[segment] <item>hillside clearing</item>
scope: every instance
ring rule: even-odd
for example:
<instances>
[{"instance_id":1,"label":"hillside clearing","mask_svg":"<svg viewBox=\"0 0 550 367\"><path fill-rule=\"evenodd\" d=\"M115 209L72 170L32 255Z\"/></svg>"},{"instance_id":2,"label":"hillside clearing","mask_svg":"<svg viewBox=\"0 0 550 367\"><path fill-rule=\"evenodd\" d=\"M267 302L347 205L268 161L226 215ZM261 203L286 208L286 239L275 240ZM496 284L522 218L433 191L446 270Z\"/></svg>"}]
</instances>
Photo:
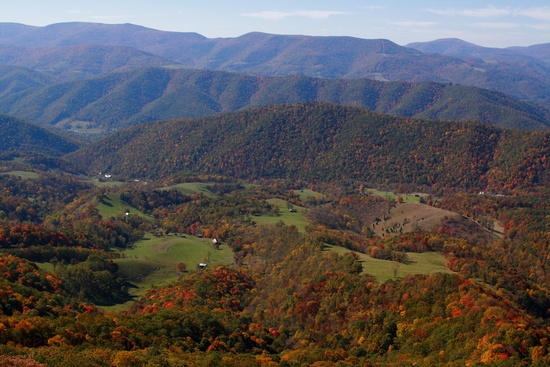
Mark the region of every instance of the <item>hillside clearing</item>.
<instances>
[{"instance_id":1,"label":"hillside clearing","mask_svg":"<svg viewBox=\"0 0 550 367\"><path fill-rule=\"evenodd\" d=\"M128 211L130 215L136 215L145 218L152 218L142 212L126 203L121 200L119 194L108 194L106 195L98 195L95 200L95 206L99 211L102 217L106 218L113 217L120 217L125 215Z\"/></svg>"},{"instance_id":2,"label":"hillside clearing","mask_svg":"<svg viewBox=\"0 0 550 367\"><path fill-rule=\"evenodd\" d=\"M168 190L175 189L186 195L202 194L208 197L216 197L217 195L208 189L208 187L215 184L210 182L185 182L187 183L182 183L165 187L162 189Z\"/></svg>"},{"instance_id":3,"label":"hillside clearing","mask_svg":"<svg viewBox=\"0 0 550 367\"><path fill-rule=\"evenodd\" d=\"M411 232L419 229L429 231L442 224L444 220L451 218L460 219L460 215L454 212L437 208L427 205L419 203L410 203L396 204L391 210L389 219L382 221L373 228L376 235L383 237L387 235Z\"/></svg>"},{"instance_id":4,"label":"hillside clearing","mask_svg":"<svg viewBox=\"0 0 550 367\"><path fill-rule=\"evenodd\" d=\"M403 201L403 203L419 203L421 199L421 198L426 196L426 194L397 194L393 192L373 189L368 189L367 191L372 194L375 195L382 196L382 197L391 199L397 201L399 197L401 197Z\"/></svg>"},{"instance_id":5,"label":"hillside clearing","mask_svg":"<svg viewBox=\"0 0 550 367\"><path fill-rule=\"evenodd\" d=\"M384 282L390 279L399 279L408 275L442 273L453 273L446 265L446 261L442 253L436 252L415 253L407 252L407 261L403 263L393 261L376 259L364 254L356 252L363 267L363 273L372 275L380 282ZM342 254L350 252L350 250L339 246L327 246L326 248L337 253ZM394 277L394 269L396 275Z\"/></svg>"},{"instance_id":6,"label":"hillside clearing","mask_svg":"<svg viewBox=\"0 0 550 367\"><path fill-rule=\"evenodd\" d=\"M147 237L135 243L132 249L128 249L121 253L122 258L114 260L119 267L118 273L120 277L137 286L138 287L130 290L133 295L142 295L146 289L164 282L176 279L183 274L178 272L176 268L179 263L185 263L187 272L196 271L198 263L206 263L210 266L225 265L233 263L233 251L228 247L223 245L217 250L213 248L211 239L194 237L189 235L183 236L170 235L161 237Z\"/></svg>"},{"instance_id":7,"label":"hillside clearing","mask_svg":"<svg viewBox=\"0 0 550 367\"><path fill-rule=\"evenodd\" d=\"M4 172L0 173L0 174L17 176L23 179L35 179L39 177L37 173L28 171L11 171L7 172Z\"/></svg>"},{"instance_id":8,"label":"hillside clearing","mask_svg":"<svg viewBox=\"0 0 550 367\"><path fill-rule=\"evenodd\" d=\"M305 228L307 224L306 209L302 207L291 205L293 206L289 207L289 203L287 201L280 199L268 199L267 201L271 204L275 205L279 207L279 215L275 216L266 215L254 217L254 221L259 224L269 224L273 225L279 222L283 222L287 225L292 225L297 227L300 232L305 232ZM290 209L291 207L293 211L291 213Z\"/></svg>"}]
</instances>

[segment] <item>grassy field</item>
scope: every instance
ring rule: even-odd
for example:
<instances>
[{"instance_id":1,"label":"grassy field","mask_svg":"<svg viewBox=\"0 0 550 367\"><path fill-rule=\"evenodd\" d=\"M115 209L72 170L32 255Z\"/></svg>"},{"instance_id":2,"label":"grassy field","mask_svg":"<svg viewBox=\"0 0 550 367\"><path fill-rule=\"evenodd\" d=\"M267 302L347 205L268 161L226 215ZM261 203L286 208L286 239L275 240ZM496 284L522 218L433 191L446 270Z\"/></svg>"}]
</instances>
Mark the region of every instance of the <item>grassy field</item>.
<instances>
[{"instance_id":1,"label":"grassy field","mask_svg":"<svg viewBox=\"0 0 550 367\"><path fill-rule=\"evenodd\" d=\"M293 206L294 212L290 212L287 201L280 199L268 199L267 201L272 204L279 206L280 210L278 216L261 216L253 218L256 223L261 224L275 224L281 221L288 225L293 225L297 227L300 232L305 232L305 228L307 224L306 211L303 207Z\"/></svg>"},{"instance_id":2,"label":"grassy field","mask_svg":"<svg viewBox=\"0 0 550 367\"><path fill-rule=\"evenodd\" d=\"M424 253L407 253L408 261L405 263L399 263L392 261L375 259L365 254L357 253L363 266L363 272L375 276L379 282L384 282L390 279L403 278L408 275L421 274L444 273L453 273L445 266L446 262L444 257L441 253L435 252L426 252ZM351 251L345 248L336 246L326 246L332 251L343 254ZM396 278L394 276L394 269L396 269Z\"/></svg>"},{"instance_id":3,"label":"grassy field","mask_svg":"<svg viewBox=\"0 0 550 367\"><path fill-rule=\"evenodd\" d=\"M300 200L303 202L312 197L317 198L322 198L325 196L324 195L318 192L308 189L302 189L300 190L294 190L294 193L300 196Z\"/></svg>"},{"instance_id":4,"label":"grassy field","mask_svg":"<svg viewBox=\"0 0 550 367\"><path fill-rule=\"evenodd\" d=\"M406 232L414 231L418 228L423 230L430 231L442 224L445 218L456 218L460 221L460 215L456 213L431 206L425 204L408 202L408 203L396 204L391 210L389 219L379 223L374 228L374 232L379 236L387 235L385 230L396 226Z\"/></svg>"},{"instance_id":5,"label":"grassy field","mask_svg":"<svg viewBox=\"0 0 550 367\"><path fill-rule=\"evenodd\" d=\"M136 286L130 293L136 296L140 296L150 287L174 280L183 275L176 270L177 265L183 261L186 265L187 273L198 271L197 267L199 263L205 263L209 266L225 265L233 263L233 253L230 248L222 244L218 250L214 249L211 239L201 238L187 235L184 237L173 235L160 237L149 236L137 242L132 249L127 250L122 253L123 258L114 260L119 267L118 274ZM127 305L118 305L108 309L122 309Z\"/></svg>"},{"instance_id":6,"label":"grassy field","mask_svg":"<svg viewBox=\"0 0 550 367\"><path fill-rule=\"evenodd\" d=\"M37 178L39 177L37 173L33 172L23 171L11 171L7 172L0 173L2 174L18 176L24 179L26 179L33 178L31 179Z\"/></svg>"},{"instance_id":7,"label":"grassy field","mask_svg":"<svg viewBox=\"0 0 550 367\"><path fill-rule=\"evenodd\" d=\"M178 190L184 194L191 195L201 193L208 197L214 197L218 196L207 188L208 186L213 185L213 183L197 182L188 182L186 183L182 183L166 187L163 189L174 189Z\"/></svg>"},{"instance_id":8,"label":"grassy field","mask_svg":"<svg viewBox=\"0 0 550 367\"><path fill-rule=\"evenodd\" d=\"M381 196L385 198L389 198L397 201L397 199L400 195L403 199L403 203L416 203L420 202L421 197L425 195L423 194L397 194L393 192L389 191L384 191L373 189L368 189L368 192L375 195Z\"/></svg>"},{"instance_id":9,"label":"grassy field","mask_svg":"<svg viewBox=\"0 0 550 367\"><path fill-rule=\"evenodd\" d=\"M105 218L121 216L125 215L126 210L130 210L130 215L136 215L147 218L151 218L149 216L123 202L118 194L114 193L113 194L103 195L99 196L96 200L95 204L101 215Z\"/></svg>"},{"instance_id":10,"label":"grassy field","mask_svg":"<svg viewBox=\"0 0 550 367\"><path fill-rule=\"evenodd\" d=\"M88 178L81 181L92 183L90 184L92 184L98 187L118 187L122 186L127 183L121 181L111 180L101 181L97 178Z\"/></svg>"}]
</instances>

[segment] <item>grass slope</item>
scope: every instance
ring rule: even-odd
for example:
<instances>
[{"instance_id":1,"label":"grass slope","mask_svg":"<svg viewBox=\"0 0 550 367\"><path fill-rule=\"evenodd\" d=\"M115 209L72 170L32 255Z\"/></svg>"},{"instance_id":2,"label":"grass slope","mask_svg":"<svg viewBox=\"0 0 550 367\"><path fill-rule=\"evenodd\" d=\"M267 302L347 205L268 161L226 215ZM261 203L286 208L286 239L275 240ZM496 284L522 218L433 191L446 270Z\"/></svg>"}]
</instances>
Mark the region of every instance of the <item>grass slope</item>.
<instances>
[{"instance_id":1,"label":"grass slope","mask_svg":"<svg viewBox=\"0 0 550 367\"><path fill-rule=\"evenodd\" d=\"M373 258L365 254L357 253L363 266L363 273L374 275L379 282L384 282L391 279L397 279L402 278L408 275L421 274L444 273L453 273L446 266L446 261L443 255L437 252L428 252L424 253L407 253L408 262L400 263L394 261L382 260ZM328 250L343 254L351 251L345 248L336 246L327 246ZM396 276L394 276L394 269L396 269Z\"/></svg>"},{"instance_id":2,"label":"grass slope","mask_svg":"<svg viewBox=\"0 0 550 367\"><path fill-rule=\"evenodd\" d=\"M177 272L176 267L181 261L187 265L187 271L196 271L198 263L206 263L210 266L225 265L233 263L233 253L229 247L221 245L219 250L215 250L212 245L211 239L199 238L187 235L183 237L175 236L147 237L137 242L132 249L124 251L121 259L115 260L119 267L119 275L138 287L131 292L136 295L142 294L146 289L164 282L176 279L182 274Z\"/></svg>"},{"instance_id":3,"label":"grass slope","mask_svg":"<svg viewBox=\"0 0 550 367\"><path fill-rule=\"evenodd\" d=\"M208 189L208 186L212 185L215 183L195 182L188 182L182 183L163 188L167 190L175 189L187 195L202 194L208 197L216 197L217 195Z\"/></svg>"},{"instance_id":4,"label":"grass slope","mask_svg":"<svg viewBox=\"0 0 550 367\"><path fill-rule=\"evenodd\" d=\"M8 175L19 176L20 178L27 179L35 179L39 177L39 176L36 172L22 171L8 171L10 172L6 172L0 173L0 174L4 174Z\"/></svg>"},{"instance_id":5,"label":"grass slope","mask_svg":"<svg viewBox=\"0 0 550 367\"><path fill-rule=\"evenodd\" d=\"M101 195L95 198L97 200L95 204L100 213L104 218L124 216L126 212L126 210L130 210L130 215L137 215L142 217L149 218L147 215L126 203L121 200L119 194L113 194Z\"/></svg>"},{"instance_id":6,"label":"grass slope","mask_svg":"<svg viewBox=\"0 0 550 367\"><path fill-rule=\"evenodd\" d=\"M267 201L272 204L279 206L279 215L275 216L262 216L254 217L254 221L259 224L275 224L279 222L283 222L287 225L292 225L297 227L300 232L305 232L305 228L307 224L306 209L302 207L296 206L292 206L292 209L296 212L291 212L288 206L288 202L284 200L280 199L268 199Z\"/></svg>"},{"instance_id":7,"label":"grass slope","mask_svg":"<svg viewBox=\"0 0 550 367\"><path fill-rule=\"evenodd\" d=\"M435 227L440 225L449 218L453 218L460 219L460 215L454 212L449 211L433 207L428 205L412 202L405 202L402 204L396 204L391 210L389 219L385 221L381 221L374 229L375 233L379 236L385 236L386 230L392 228L403 229L403 232L410 232L418 228L425 230L431 230Z\"/></svg>"},{"instance_id":8,"label":"grass slope","mask_svg":"<svg viewBox=\"0 0 550 367\"><path fill-rule=\"evenodd\" d=\"M368 189L369 192L375 195L382 196L382 197L392 199L396 201L398 200L398 196L402 198L404 203L416 203L420 202L421 195L422 196L426 194L397 194L393 192L373 189Z\"/></svg>"}]
</instances>

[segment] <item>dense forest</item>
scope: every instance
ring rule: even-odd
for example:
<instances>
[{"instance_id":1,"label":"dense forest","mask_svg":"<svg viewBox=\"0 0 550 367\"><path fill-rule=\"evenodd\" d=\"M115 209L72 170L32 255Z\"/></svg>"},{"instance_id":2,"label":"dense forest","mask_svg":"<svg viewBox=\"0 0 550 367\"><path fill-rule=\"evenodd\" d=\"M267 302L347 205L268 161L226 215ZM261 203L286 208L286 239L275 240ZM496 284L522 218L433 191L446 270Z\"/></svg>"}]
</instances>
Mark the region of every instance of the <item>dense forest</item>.
<instances>
[{"instance_id":1,"label":"dense forest","mask_svg":"<svg viewBox=\"0 0 550 367\"><path fill-rule=\"evenodd\" d=\"M155 68L136 68L113 73L106 73L96 77L50 85L21 87L22 91L0 94L0 109L5 113L42 124L89 132L95 129L116 130L140 123L175 118L208 116L216 113L229 112L278 103L329 102L364 108L383 113L406 117L441 119L463 121L478 121L493 125L524 130L548 130L550 114L547 110L517 100L507 95L493 91L456 84L428 82L421 83L377 81L368 79L324 79L301 76L275 77L264 77L217 71L159 67ZM0 74L0 84L15 84L39 77L19 72Z\"/></svg>"},{"instance_id":2,"label":"dense forest","mask_svg":"<svg viewBox=\"0 0 550 367\"><path fill-rule=\"evenodd\" d=\"M70 79L134 67L159 66L168 63L177 67L227 71L235 73L269 76L285 76L302 75L314 77L348 79L365 78L378 80L419 82L430 81L460 84L495 90L525 101L535 102L548 108L550 95L547 55L548 43L524 50L475 47L473 52L451 56L443 52L421 52L384 39L364 39L349 37L319 37L270 34L255 32L232 38L207 38L195 33L164 32L131 24L114 25L72 22L36 27L0 22L0 43L7 46L0 49L0 58L5 65L25 67ZM483 50L482 56L474 52Z\"/></svg>"},{"instance_id":3,"label":"dense forest","mask_svg":"<svg viewBox=\"0 0 550 367\"><path fill-rule=\"evenodd\" d=\"M0 206L0 270L2 277L0 304L0 363L16 366L224 366L351 366L364 365L405 366L521 365L544 366L550 362L548 311L550 307L550 281L548 269L549 190L535 184L512 187L507 195L468 193L458 190L440 197L431 194L422 197L416 206L449 209L471 220L467 235L450 219L410 231L387 231L387 236L377 236L372 229L406 207L402 202L426 185L393 185L402 195L395 198L371 193L363 180L308 184L306 180L266 179L253 185L226 176L180 175L148 182L130 180L124 184L82 182L76 175L41 172L23 159L17 164L35 174L23 178L8 172L0 176L2 199ZM199 269L182 257L169 278L135 293L137 277L128 271L126 254L149 237L161 242L205 239L209 254L226 248L233 254L231 260ZM410 263L413 254L442 254L449 272L399 274ZM388 281L375 277L363 256L393 264ZM115 198L122 203L119 214L105 214ZM305 217L308 224L304 228L293 225L292 215ZM203 187L187 194L182 187ZM502 232L494 228L492 222L502 224ZM261 221L273 217L272 225Z\"/></svg>"},{"instance_id":4,"label":"dense forest","mask_svg":"<svg viewBox=\"0 0 550 367\"><path fill-rule=\"evenodd\" d=\"M483 191L499 191L525 187L547 185L550 179L546 158L549 150L549 134L544 132L526 133L492 127L480 123L418 120L400 118L377 114L366 110L323 103L278 105L203 118L174 120L142 125L117 133L102 141L88 146L70 155L70 159L81 163L89 169L89 173L108 172L128 178L160 178L187 171L226 175L243 179L272 178L302 179L310 182L338 180L344 177L368 182L425 185L437 190L460 189Z\"/></svg>"},{"instance_id":5,"label":"dense forest","mask_svg":"<svg viewBox=\"0 0 550 367\"><path fill-rule=\"evenodd\" d=\"M410 46L430 53L399 46L389 41L333 37L282 36L253 33L232 39L209 39L196 34L168 33L135 26L70 23L38 28L0 22L0 110L35 122L0 114L0 367L221 367L490 366L550 366L550 134L548 130L548 44L524 49L493 50L452 40ZM457 80L471 86L449 84Z\"/></svg>"},{"instance_id":6,"label":"dense forest","mask_svg":"<svg viewBox=\"0 0 550 367\"><path fill-rule=\"evenodd\" d=\"M51 131L45 128L32 123L9 116L0 114L0 128L3 132L0 136L0 154L8 152L30 152L36 154L44 154L52 156L60 156L77 150L83 143L75 138L70 136L64 135L58 131Z\"/></svg>"}]
</instances>

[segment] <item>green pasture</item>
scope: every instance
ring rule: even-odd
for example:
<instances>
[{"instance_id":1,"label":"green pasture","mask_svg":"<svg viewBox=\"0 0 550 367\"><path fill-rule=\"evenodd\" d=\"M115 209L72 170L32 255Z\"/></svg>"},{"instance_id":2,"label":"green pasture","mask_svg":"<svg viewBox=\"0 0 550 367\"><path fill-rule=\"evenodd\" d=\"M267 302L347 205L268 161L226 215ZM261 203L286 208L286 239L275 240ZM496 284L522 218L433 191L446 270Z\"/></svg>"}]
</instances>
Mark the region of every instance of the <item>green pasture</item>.
<instances>
[{"instance_id":1,"label":"green pasture","mask_svg":"<svg viewBox=\"0 0 550 367\"><path fill-rule=\"evenodd\" d=\"M403 278L408 275L421 274L446 273L452 273L452 271L446 267L446 261L442 253L436 252L414 253L410 252L406 254L408 259L405 263L399 263L394 261L382 260L373 258L365 254L357 253L363 266L363 273L369 274L375 276L378 281L382 283L390 279ZM342 254L349 252L346 248L335 246L326 246L332 251ZM397 268L396 278L394 276L394 269Z\"/></svg>"},{"instance_id":2,"label":"green pasture","mask_svg":"<svg viewBox=\"0 0 550 367\"><path fill-rule=\"evenodd\" d=\"M134 296L140 296L149 288L170 281L174 280L183 275L177 271L177 266L181 261L187 265L184 274L202 270L198 269L198 263L205 263L212 267L233 263L233 251L227 246L222 244L217 251L212 244L212 239L200 238L188 235L183 236L172 235L157 237L151 235L135 243L132 249L128 249L121 253L121 258L114 260L119 267L118 275L137 287L129 290ZM124 305L113 306L120 309Z\"/></svg>"},{"instance_id":3,"label":"green pasture","mask_svg":"<svg viewBox=\"0 0 550 367\"><path fill-rule=\"evenodd\" d=\"M299 190L294 190L294 193L300 196L300 200L303 202L312 197L315 198L319 199L324 197L324 195L318 192L308 189L301 189Z\"/></svg>"},{"instance_id":4,"label":"green pasture","mask_svg":"<svg viewBox=\"0 0 550 367\"><path fill-rule=\"evenodd\" d=\"M101 195L95 198L94 203L102 217L107 218L112 217L125 216L126 210L130 210L130 215L137 215L146 218L150 218L150 217L133 207L124 202L120 199L120 195L116 193L111 193L113 194Z\"/></svg>"},{"instance_id":5,"label":"green pasture","mask_svg":"<svg viewBox=\"0 0 550 367\"><path fill-rule=\"evenodd\" d=\"M37 173L33 172L25 171L11 171L7 172L0 173L3 174L17 176L18 176L24 179L34 179L39 177Z\"/></svg>"},{"instance_id":6,"label":"green pasture","mask_svg":"<svg viewBox=\"0 0 550 367\"><path fill-rule=\"evenodd\" d=\"M290 212L287 201L280 199L267 199L268 202L279 207L279 215L273 216L264 215L252 218L258 224L270 224L274 225L281 221L287 225L293 225L297 227L300 232L305 232L305 228L307 224L306 211L304 208L297 206L291 206L296 212Z\"/></svg>"},{"instance_id":7,"label":"green pasture","mask_svg":"<svg viewBox=\"0 0 550 367\"><path fill-rule=\"evenodd\" d=\"M424 194L397 194L393 192L389 191L385 191L373 189L366 190L372 194L395 200L395 202L400 195L403 199L403 203L416 203L420 202L421 196Z\"/></svg>"},{"instance_id":8,"label":"green pasture","mask_svg":"<svg viewBox=\"0 0 550 367\"><path fill-rule=\"evenodd\" d=\"M208 197L214 197L218 196L207 188L215 183L195 182L185 182L187 183L182 183L166 187L163 189L175 189L187 195L199 194L199 193L203 194Z\"/></svg>"},{"instance_id":9,"label":"green pasture","mask_svg":"<svg viewBox=\"0 0 550 367\"><path fill-rule=\"evenodd\" d=\"M88 179L82 181L87 182L88 182L98 187L119 187L125 185L126 183L121 181L111 180L107 180L103 181L98 179L99 178L92 178Z\"/></svg>"}]
</instances>

